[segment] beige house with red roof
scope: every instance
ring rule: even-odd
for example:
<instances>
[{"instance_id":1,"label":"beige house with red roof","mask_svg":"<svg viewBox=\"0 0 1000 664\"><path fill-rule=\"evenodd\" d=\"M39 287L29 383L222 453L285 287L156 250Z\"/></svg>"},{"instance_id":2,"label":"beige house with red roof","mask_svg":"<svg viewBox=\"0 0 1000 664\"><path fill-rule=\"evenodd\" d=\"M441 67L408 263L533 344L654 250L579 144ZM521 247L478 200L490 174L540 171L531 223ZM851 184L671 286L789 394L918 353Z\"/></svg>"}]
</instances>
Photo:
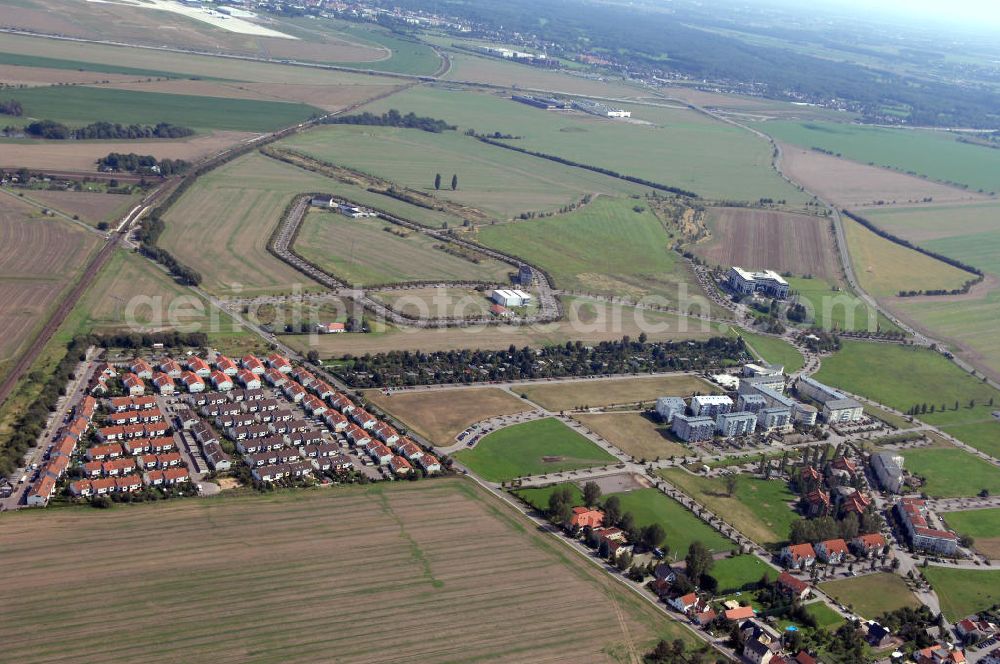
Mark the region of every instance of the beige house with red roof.
<instances>
[{"instance_id":1,"label":"beige house with red roof","mask_svg":"<svg viewBox=\"0 0 1000 664\"><path fill-rule=\"evenodd\" d=\"M818 542L814 547L818 558L822 561L831 564L840 564L848 554L848 547L846 541L839 538Z\"/></svg>"},{"instance_id":2,"label":"beige house with red roof","mask_svg":"<svg viewBox=\"0 0 1000 664\"><path fill-rule=\"evenodd\" d=\"M802 544L784 546L780 553L780 559L785 566L794 569L804 569L813 565L816 559L816 554L812 545L807 542Z\"/></svg>"}]
</instances>

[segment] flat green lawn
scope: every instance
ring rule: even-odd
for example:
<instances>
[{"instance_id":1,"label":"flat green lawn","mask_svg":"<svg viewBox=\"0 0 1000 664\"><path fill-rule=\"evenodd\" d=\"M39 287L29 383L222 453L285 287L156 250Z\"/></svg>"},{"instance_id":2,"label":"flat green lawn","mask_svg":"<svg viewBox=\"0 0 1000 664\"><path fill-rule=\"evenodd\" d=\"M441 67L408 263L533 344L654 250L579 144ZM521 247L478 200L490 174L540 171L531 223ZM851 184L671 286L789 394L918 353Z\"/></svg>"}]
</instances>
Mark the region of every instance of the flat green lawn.
<instances>
[{"instance_id":1,"label":"flat green lawn","mask_svg":"<svg viewBox=\"0 0 1000 664\"><path fill-rule=\"evenodd\" d=\"M612 495L618 497L623 513L628 512L633 514L636 524L640 527L655 523L661 524L666 533L666 543L669 559L682 560L692 542L699 541L715 553L728 550L734 545L677 502L653 487L630 491L607 494L602 497L602 502ZM547 487L520 489L513 492L537 509L547 510L550 495L558 488L569 487L573 495L573 505L583 505L582 492L577 484L567 482ZM750 556L740 556L737 560L755 557ZM720 566L717 561L712 574ZM754 580L758 580L763 573L763 569Z\"/></svg>"},{"instance_id":2,"label":"flat green lawn","mask_svg":"<svg viewBox=\"0 0 1000 664\"><path fill-rule=\"evenodd\" d=\"M955 621L992 606L1000 601L1000 570L978 569L960 569L931 566L920 570L931 584L940 600L942 611L949 621Z\"/></svg>"},{"instance_id":3,"label":"flat green lawn","mask_svg":"<svg viewBox=\"0 0 1000 664\"><path fill-rule=\"evenodd\" d=\"M822 601L815 601L806 606L806 612L815 618L819 629L834 630L844 623L845 619L838 612Z\"/></svg>"},{"instance_id":4,"label":"flat green lawn","mask_svg":"<svg viewBox=\"0 0 1000 664\"><path fill-rule=\"evenodd\" d=\"M660 473L666 480L692 497L754 541L763 544L776 544L786 540L792 524L798 517L790 506L797 499L785 482L778 480L764 480L741 476L733 495L729 497L723 479L697 476L680 469L669 469Z\"/></svg>"},{"instance_id":5,"label":"flat green lawn","mask_svg":"<svg viewBox=\"0 0 1000 664\"><path fill-rule=\"evenodd\" d=\"M713 552L727 551L734 545L676 501L654 488L646 488L623 493L611 494L619 497L623 512L632 512L638 526L659 523L667 533L666 541L671 557L682 559L686 554L691 542L700 541Z\"/></svg>"},{"instance_id":6,"label":"flat green lawn","mask_svg":"<svg viewBox=\"0 0 1000 664\"><path fill-rule=\"evenodd\" d=\"M904 468L915 475L926 478L922 491L933 497L939 498L976 496L982 489L987 489L993 494L1000 492L1000 469L977 457L957 448L933 448L923 449L903 450Z\"/></svg>"},{"instance_id":7,"label":"flat green lawn","mask_svg":"<svg viewBox=\"0 0 1000 664\"><path fill-rule=\"evenodd\" d=\"M341 125L326 127L292 137L282 144L321 160L338 164L452 201L477 208L499 219L513 218L523 212L549 212L579 201L586 193L625 194L645 192L646 188L606 176L544 160L486 144L459 132L449 131L437 134L414 129ZM433 186L435 174L442 175L442 188L436 191ZM458 190L450 190L452 174L458 175Z\"/></svg>"},{"instance_id":8,"label":"flat green lawn","mask_svg":"<svg viewBox=\"0 0 1000 664\"><path fill-rule=\"evenodd\" d=\"M956 400L964 407L971 398L982 404L992 397L1000 401L1000 393L966 373L940 354L929 349L891 344L878 344L845 340L840 351L823 360L822 367L816 376L817 380L876 400L903 411L922 403L946 404L950 409Z\"/></svg>"},{"instance_id":9,"label":"flat green lawn","mask_svg":"<svg viewBox=\"0 0 1000 664\"><path fill-rule=\"evenodd\" d=\"M991 509L968 510L953 512L941 513L950 527L962 534L971 536L975 538L993 538L1000 537L1000 508L989 508Z\"/></svg>"},{"instance_id":10,"label":"flat green lawn","mask_svg":"<svg viewBox=\"0 0 1000 664\"><path fill-rule=\"evenodd\" d=\"M913 172L939 181L961 183L974 190L981 189L990 192L1000 190L1000 151L958 142L952 135L942 132L884 128L823 122L799 122L773 121L757 124L759 128L777 139L807 148L817 147L837 153L855 161L888 167L905 172Z\"/></svg>"},{"instance_id":11,"label":"flat green lawn","mask_svg":"<svg viewBox=\"0 0 1000 664\"><path fill-rule=\"evenodd\" d=\"M454 455L457 460L488 481L506 481L518 477L581 469L615 463L616 459L583 436L572 430L557 419L549 418L504 428L487 435L473 448L460 451Z\"/></svg>"},{"instance_id":12,"label":"flat green lawn","mask_svg":"<svg viewBox=\"0 0 1000 664\"><path fill-rule=\"evenodd\" d=\"M450 90L420 86L374 103L368 108L381 112L392 108L440 118L459 126L461 132L470 127L484 133L499 132L522 137L508 142L513 146L540 152L693 191L705 197L735 200L753 200L766 196L804 205L806 197L778 176L771 168L771 149L767 142L744 130L719 122L690 110L626 105L643 124L610 120L575 112L548 112L512 101L509 96Z\"/></svg>"},{"instance_id":13,"label":"flat green lawn","mask_svg":"<svg viewBox=\"0 0 1000 664\"><path fill-rule=\"evenodd\" d=\"M993 454L1000 454L1000 422L991 417L989 401L1000 404L1000 393L981 381L967 374L940 354L928 349L885 344L843 341L841 350L832 356L824 359L816 379L851 392L865 396L905 412L915 405L934 405L937 412L920 415L921 419L938 426L967 443ZM971 400L975 400L976 408L968 408ZM948 409L941 413L942 405ZM955 402L960 406L954 411Z\"/></svg>"},{"instance_id":14,"label":"flat green lawn","mask_svg":"<svg viewBox=\"0 0 1000 664\"><path fill-rule=\"evenodd\" d=\"M873 331L896 329L894 325L859 297L822 279L813 278L809 279L789 277L787 280L792 289L798 294L800 304L806 307L811 319L810 324L828 330Z\"/></svg>"},{"instance_id":15,"label":"flat green lawn","mask_svg":"<svg viewBox=\"0 0 1000 664\"><path fill-rule=\"evenodd\" d=\"M849 607L862 616L869 619L875 619L885 613L906 607L916 607L921 604L914 594L909 590L901 577L888 573L878 573L869 575L820 583L819 588L842 604Z\"/></svg>"},{"instance_id":16,"label":"flat green lawn","mask_svg":"<svg viewBox=\"0 0 1000 664\"><path fill-rule=\"evenodd\" d=\"M324 112L314 107L298 103L195 96L80 86L51 86L19 89L15 97L23 104L25 118L50 119L76 126L98 121L107 121L125 124L153 124L165 122L190 128L262 132L282 128L308 119L311 115Z\"/></svg>"},{"instance_id":17,"label":"flat green lawn","mask_svg":"<svg viewBox=\"0 0 1000 664\"><path fill-rule=\"evenodd\" d=\"M518 256L547 270L553 277L558 287L586 292L639 297L656 294L672 304L678 303L678 283L688 283L689 300L705 303L703 311L708 311L708 300L701 295L682 259L670 249L670 240L660 221L647 209L637 212L632 208L641 203L635 200L600 197L584 208L568 214L543 219L484 227L479 230L479 239L483 244Z\"/></svg>"},{"instance_id":18,"label":"flat green lawn","mask_svg":"<svg viewBox=\"0 0 1000 664\"><path fill-rule=\"evenodd\" d=\"M718 595L740 591L752 584L756 584L766 573L772 581L776 579L779 573L756 556L752 555L741 555L720 560L716 560L710 573L718 582Z\"/></svg>"},{"instance_id":19,"label":"flat green lawn","mask_svg":"<svg viewBox=\"0 0 1000 664\"><path fill-rule=\"evenodd\" d=\"M548 509L550 496L558 489L565 487L569 488L572 494L572 501L574 506L583 505L583 495L581 489L575 484L571 482L566 482L544 487L519 489L511 492L538 510L544 510Z\"/></svg>"},{"instance_id":20,"label":"flat green lawn","mask_svg":"<svg viewBox=\"0 0 1000 664\"><path fill-rule=\"evenodd\" d=\"M456 281L461 280L476 280L494 282L507 282L508 273L515 270L511 266L483 256L479 264L434 248L442 243L423 233L405 230L378 219L352 219L340 214L328 211L311 211L305 218L294 247L302 256L351 284L367 285L430 280ZM406 234L402 237L386 231L387 227Z\"/></svg>"},{"instance_id":21,"label":"flat green lawn","mask_svg":"<svg viewBox=\"0 0 1000 664\"><path fill-rule=\"evenodd\" d=\"M796 372L804 366L804 358L796 348L787 342L779 338L745 332L734 328L734 332L744 338L745 342L751 346L756 355L767 362L784 366L785 372L789 374Z\"/></svg>"}]
</instances>

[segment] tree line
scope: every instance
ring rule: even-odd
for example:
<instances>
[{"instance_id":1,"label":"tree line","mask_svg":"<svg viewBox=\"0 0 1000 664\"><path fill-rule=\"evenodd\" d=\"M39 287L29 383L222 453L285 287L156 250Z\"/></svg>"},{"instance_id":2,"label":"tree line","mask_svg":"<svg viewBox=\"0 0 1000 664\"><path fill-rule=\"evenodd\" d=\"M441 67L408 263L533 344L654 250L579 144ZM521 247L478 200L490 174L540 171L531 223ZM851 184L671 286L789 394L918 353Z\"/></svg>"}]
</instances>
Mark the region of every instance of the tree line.
<instances>
[{"instance_id":1,"label":"tree line","mask_svg":"<svg viewBox=\"0 0 1000 664\"><path fill-rule=\"evenodd\" d=\"M13 99L9 100L0 100L0 114L19 117L23 115L23 108L21 103L16 100Z\"/></svg>"},{"instance_id":2,"label":"tree line","mask_svg":"<svg viewBox=\"0 0 1000 664\"><path fill-rule=\"evenodd\" d=\"M128 140L158 138L166 139L187 137L195 133L193 129L161 122L154 125L140 124L125 125L101 121L74 129L53 120L44 119L31 122L23 128L26 134L33 137L54 140Z\"/></svg>"},{"instance_id":3,"label":"tree line","mask_svg":"<svg viewBox=\"0 0 1000 664\"><path fill-rule=\"evenodd\" d=\"M696 192L663 184L634 176L625 175L613 170L570 160L560 156L534 151L504 143L485 136L476 136L477 140L489 144L558 163L595 172L619 179L631 182L688 198L700 198Z\"/></svg>"},{"instance_id":4,"label":"tree line","mask_svg":"<svg viewBox=\"0 0 1000 664\"><path fill-rule=\"evenodd\" d=\"M347 383L360 388L407 385L487 382L495 380L520 380L555 377L622 374L688 370L705 371L717 369L734 361L742 361L748 357L741 338L715 337L702 341L679 341L649 342L643 333L637 340L626 336L619 340L601 342L590 347L579 341L539 348L509 346L507 350L392 351L358 357L346 354L334 370Z\"/></svg>"},{"instance_id":5,"label":"tree line","mask_svg":"<svg viewBox=\"0 0 1000 664\"><path fill-rule=\"evenodd\" d=\"M140 253L162 264L183 284L197 287L202 281L202 275L196 270L180 262L169 251L157 246L157 242L165 227L164 223L160 217L152 215L143 221L136 235L140 243Z\"/></svg>"},{"instance_id":6,"label":"tree line","mask_svg":"<svg viewBox=\"0 0 1000 664\"><path fill-rule=\"evenodd\" d=\"M442 120L424 116L418 116L412 112L402 115L397 109L392 109L380 116L367 111L359 114L331 117L323 120L323 124L340 124L395 127L416 129L433 133L441 133L447 130L455 130L457 127Z\"/></svg>"},{"instance_id":7,"label":"tree line","mask_svg":"<svg viewBox=\"0 0 1000 664\"><path fill-rule=\"evenodd\" d=\"M153 155L140 155L133 153L127 154L113 152L97 160L97 164L100 170L121 171L136 173L154 173L165 176L182 173L188 169L190 164L183 160L175 160L169 159L157 160Z\"/></svg>"}]
</instances>

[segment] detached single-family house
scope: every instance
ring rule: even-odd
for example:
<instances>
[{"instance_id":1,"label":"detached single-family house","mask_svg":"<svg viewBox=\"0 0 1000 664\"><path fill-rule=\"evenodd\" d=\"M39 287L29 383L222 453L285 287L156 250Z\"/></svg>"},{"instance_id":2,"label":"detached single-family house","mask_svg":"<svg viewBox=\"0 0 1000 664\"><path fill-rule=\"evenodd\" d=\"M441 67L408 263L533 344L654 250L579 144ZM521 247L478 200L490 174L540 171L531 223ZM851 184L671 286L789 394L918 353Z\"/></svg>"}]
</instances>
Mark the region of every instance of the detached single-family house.
<instances>
[{"instance_id":1,"label":"detached single-family house","mask_svg":"<svg viewBox=\"0 0 1000 664\"><path fill-rule=\"evenodd\" d=\"M860 535L851 541L851 547L857 556L862 557L868 557L874 554L879 554L886 545L886 539L880 534L874 534Z\"/></svg>"},{"instance_id":2,"label":"detached single-family house","mask_svg":"<svg viewBox=\"0 0 1000 664\"><path fill-rule=\"evenodd\" d=\"M269 367L281 373L286 374L292 372L292 366L289 360L285 357L277 353L273 353L267 357L267 362Z\"/></svg>"},{"instance_id":3,"label":"detached single-family house","mask_svg":"<svg viewBox=\"0 0 1000 664\"><path fill-rule=\"evenodd\" d=\"M261 381L259 375L247 369L242 369L237 374L237 379L241 385L248 390L253 389L261 389Z\"/></svg>"},{"instance_id":4,"label":"detached single-family house","mask_svg":"<svg viewBox=\"0 0 1000 664\"><path fill-rule=\"evenodd\" d=\"M203 378L206 378L210 376L212 371L208 363L197 356L192 356L187 359L186 365L188 370Z\"/></svg>"},{"instance_id":5,"label":"detached single-family house","mask_svg":"<svg viewBox=\"0 0 1000 664\"><path fill-rule=\"evenodd\" d=\"M215 389L221 392L227 392L233 389L234 385L232 379L221 371L215 370L210 375L210 379Z\"/></svg>"},{"instance_id":6,"label":"detached single-family house","mask_svg":"<svg viewBox=\"0 0 1000 664\"><path fill-rule=\"evenodd\" d=\"M203 378L191 371L187 371L182 374L180 380L189 393L199 393L204 391L205 385Z\"/></svg>"},{"instance_id":7,"label":"detached single-family house","mask_svg":"<svg viewBox=\"0 0 1000 664\"><path fill-rule=\"evenodd\" d=\"M675 597L668 600L669 605L676 610L686 615L694 609L699 603L699 599L697 594L693 592L684 595Z\"/></svg>"},{"instance_id":8,"label":"detached single-family house","mask_svg":"<svg viewBox=\"0 0 1000 664\"><path fill-rule=\"evenodd\" d=\"M789 596L801 600L807 598L810 592L810 588L808 583L795 577L787 571L782 571L776 582L780 591Z\"/></svg>"},{"instance_id":9,"label":"detached single-family house","mask_svg":"<svg viewBox=\"0 0 1000 664\"><path fill-rule=\"evenodd\" d=\"M152 367L149 363L142 359L135 359L130 366L130 372L142 379L151 379L153 371Z\"/></svg>"},{"instance_id":10,"label":"detached single-family house","mask_svg":"<svg viewBox=\"0 0 1000 664\"><path fill-rule=\"evenodd\" d=\"M593 508L579 506L573 508L570 524L575 527L582 528L586 527L597 528L602 526L604 517L603 511Z\"/></svg>"},{"instance_id":11,"label":"detached single-family house","mask_svg":"<svg viewBox=\"0 0 1000 664\"><path fill-rule=\"evenodd\" d=\"M417 463L422 467L425 472L429 474L441 472L441 465L439 460L435 456L428 453L424 453L417 459Z\"/></svg>"},{"instance_id":12,"label":"detached single-family house","mask_svg":"<svg viewBox=\"0 0 1000 664\"><path fill-rule=\"evenodd\" d=\"M160 363L159 367L161 372L173 378L179 378L183 372L179 363L171 359L167 359Z\"/></svg>"},{"instance_id":13,"label":"detached single-family house","mask_svg":"<svg viewBox=\"0 0 1000 664\"><path fill-rule=\"evenodd\" d=\"M142 396L145 392L145 386L143 381L136 373L127 373L123 379L123 389L131 396Z\"/></svg>"},{"instance_id":14,"label":"detached single-family house","mask_svg":"<svg viewBox=\"0 0 1000 664\"><path fill-rule=\"evenodd\" d=\"M413 470L412 464L405 458L398 456L393 456L390 461L390 466L393 473L398 476L404 476L410 474Z\"/></svg>"},{"instance_id":15,"label":"detached single-family house","mask_svg":"<svg viewBox=\"0 0 1000 664\"><path fill-rule=\"evenodd\" d=\"M780 559L785 566L794 569L805 569L813 565L816 559L816 554L812 545L807 542L802 544L785 546L781 551L780 555Z\"/></svg>"},{"instance_id":16,"label":"detached single-family house","mask_svg":"<svg viewBox=\"0 0 1000 664\"><path fill-rule=\"evenodd\" d=\"M216 369L231 377L237 375L239 368L236 362L224 355L218 354L215 358L214 363Z\"/></svg>"},{"instance_id":17,"label":"detached single-family house","mask_svg":"<svg viewBox=\"0 0 1000 664\"><path fill-rule=\"evenodd\" d=\"M152 383L160 395L170 395L174 393L175 387L174 380L167 373L158 373L153 376Z\"/></svg>"},{"instance_id":18,"label":"detached single-family house","mask_svg":"<svg viewBox=\"0 0 1000 664\"><path fill-rule=\"evenodd\" d=\"M346 327L344 323L336 322L331 322L327 323L321 323L317 324L317 332L321 334L333 334L346 332Z\"/></svg>"},{"instance_id":19,"label":"detached single-family house","mask_svg":"<svg viewBox=\"0 0 1000 664\"><path fill-rule=\"evenodd\" d=\"M253 373L261 375L265 373L266 368L262 361L252 354L248 354L243 357L241 361L241 366L245 369L252 371Z\"/></svg>"},{"instance_id":20,"label":"detached single-family house","mask_svg":"<svg viewBox=\"0 0 1000 664\"><path fill-rule=\"evenodd\" d=\"M820 560L829 564L840 564L848 553L848 547L845 540L838 538L817 543L815 547L815 552Z\"/></svg>"}]
</instances>

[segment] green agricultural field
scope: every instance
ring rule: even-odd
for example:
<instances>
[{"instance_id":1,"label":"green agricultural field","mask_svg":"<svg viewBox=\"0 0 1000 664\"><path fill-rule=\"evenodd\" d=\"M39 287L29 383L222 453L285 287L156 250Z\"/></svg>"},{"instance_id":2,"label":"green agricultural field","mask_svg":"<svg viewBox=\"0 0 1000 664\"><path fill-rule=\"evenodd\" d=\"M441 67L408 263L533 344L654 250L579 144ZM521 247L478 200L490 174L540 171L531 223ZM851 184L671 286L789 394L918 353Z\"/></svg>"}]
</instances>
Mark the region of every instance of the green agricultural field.
<instances>
[{"instance_id":1,"label":"green agricultural field","mask_svg":"<svg viewBox=\"0 0 1000 664\"><path fill-rule=\"evenodd\" d=\"M962 569L931 566L920 570L933 587L941 603L942 612L949 621L953 622L990 607L1000 602L1000 570L980 569Z\"/></svg>"},{"instance_id":2,"label":"green agricultural field","mask_svg":"<svg viewBox=\"0 0 1000 664\"><path fill-rule=\"evenodd\" d=\"M617 459L583 436L572 430L557 419L549 418L511 426L488 434L473 448L460 451L454 455L457 460L488 481L506 481L518 477L574 470L615 463Z\"/></svg>"},{"instance_id":3,"label":"green agricultural field","mask_svg":"<svg viewBox=\"0 0 1000 664\"><path fill-rule=\"evenodd\" d=\"M726 594L743 590L759 582L765 574L772 580L777 578L779 572L765 563L755 555L740 555L715 561L710 574L718 581L718 595Z\"/></svg>"},{"instance_id":4,"label":"green agricultural field","mask_svg":"<svg viewBox=\"0 0 1000 664\"><path fill-rule=\"evenodd\" d=\"M579 202L585 194L628 194L646 192L647 188L598 174L488 145L458 132L430 133L422 130L343 125L326 127L289 138L282 144L318 159L374 175L393 182L481 210L499 219L512 218L522 213L556 211L564 206ZM459 186L454 192L450 187L451 175L457 175ZM435 174L442 175L441 189L436 191L434 187Z\"/></svg>"},{"instance_id":5,"label":"green agricultural field","mask_svg":"<svg viewBox=\"0 0 1000 664\"><path fill-rule=\"evenodd\" d=\"M137 76L160 78L177 78L178 74L171 72L152 69L146 69L108 64L81 62L66 59L24 54L11 52L0 52L0 65L7 65L81 71L89 71L103 73L133 74Z\"/></svg>"},{"instance_id":6,"label":"green agricultural field","mask_svg":"<svg viewBox=\"0 0 1000 664\"><path fill-rule=\"evenodd\" d=\"M953 258L1000 276L1000 228L996 222L1000 213L1000 205L994 202L960 205L939 205L905 208L889 208L866 211L865 216L879 227L923 247Z\"/></svg>"},{"instance_id":7,"label":"green agricultural field","mask_svg":"<svg viewBox=\"0 0 1000 664\"><path fill-rule=\"evenodd\" d=\"M837 285L833 285L822 279L808 279L790 277L786 279L799 298L799 302L805 306L810 317L810 325L815 325L827 330L872 331L896 329L894 325L859 297Z\"/></svg>"},{"instance_id":8,"label":"green agricultural field","mask_svg":"<svg viewBox=\"0 0 1000 664\"><path fill-rule=\"evenodd\" d=\"M435 248L443 245L440 241L425 234L400 228L378 219L352 219L336 213L312 211L308 214L296 239L295 248L303 257L351 284L366 285L432 280L456 281L471 280L506 282L508 273L515 270L510 265L484 257L479 264ZM400 237L383 229L387 227L405 233L407 237Z\"/></svg>"},{"instance_id":9,"label":"green agricultural field","mask_svg":"<svg viewBox=\"0 0 1000 664\"><path fill-rule=\"evenodd\" d=\"M855 273L863 289L876 297L894 297L901 291L942 289L951 290L959 288L970 279L974 279L975 275L881 237L854 221L845 217L843 221L848 249Z\"/></svg>"},{"instance_id":10,"label":"green agricultural field","mask_svg":"<svg viewBox=\"0 0 1000 664\"><path fill-rule=\"evenodd\" d=\"M797 499L785 482L778 480L764 480L741 476L732 496L728 495L724 481L720 478L710 478L694 475L682 469L671 469L660 471L662 477L722 518L752 540L762 544L776 544L786 540L792 524L798 517L791 507Z\"/></svg>"},{"instance_id":11,"label":"green agricultural field","mask_svg":"<svg viewBox=\"0 0 1000 664\"><path fill-rule=\"evenodd\" d=\"M957 448L906 449L901 452L904 458L904 469L916 476L923 477L926 481L920 490L935 498L973 497L985 489L992 494L1000 493L1000 469L990 463Z\"/></svg>"},{"instance_id":12,"label":"green agricultural field","mask_svg":"<svg viewBox=\"0 0 1000 664\"><path fill-rule=\"evenodd\" d=\"M315 107L297 103L195 96L80 86L52 86L18 89L16 97L23 105L25 118L49 119L75 126L101 121L107 121L125 124L154 124L162 122L204 130L225 130L262 132L274 130L295 124L323 111Z\"/></svg>"},{"instance_id":13,"label":"green agricultural field","mask_svg":"<svg viewBox=\"0 0 1000 664\"><path fill-rule=\"evenodd\" d=\"M654 488L645 488L628 492L611 494L619 498L623 512L631 512L640 527L655 523L661 524L666 533L666 544L669 549L669 556L674 559L682 559L686 554L691 542L700 541L713 552L727 551L733 546L731 542L701 520L676 501Z\"/></svg>"},{"instance_id":14,"label":"green agricultural field","mask_svg":"<svg viewBox=\"0 0 1000 664\"><path fill-rule=\"evenodd\" d=\"M1000 403L1000 392L963 371L940 354L928 349L850 341L843 341L841 350L823 361L817 380L875 400L904 412L916 405L935 405L935 412L920 415L921 419L938 426L967 443L993 453L1000 452L1000 422L990 415L993 409L988 403ZM973 399L976 407L968 408Z\"/></svg>"},{"instance_id":15,"label":"green agricultural field","mask_svg":"<svg viewBox=\"0 0 1000 664\"><path fill-rule=\"evenodd\" d=\"M790 374L796 372L804 366L804 359L800 352L793 346L780 338L750 333L733 328L733 333L743 337L744 341L751 347L755 355L764 361L783 366L786 373Z\"/></svg>"},{"instance_id":16,"label":"green agricultural field","mask_svg":"<svg viewBox=\"0 0 1000 664\"><path fill-rule=\"evenodd\" d=\"M975 539L974 547L980 553L990 559L1000 559L1000 508L969 510L954 512L940 513L950 528L962 535L971 537Z\"/></svg>"},{"instance_id":17,"label":"green agricultural field","mask_svg":"<svg viewBox=\"0 0 1000 664\"><path fill-rule=\"evenodd\" d=\"M685 262L670 249L670 241L660 221L647 208L635 212L636 200L600 197L584 208L568 214L543 219L484 227L479 230L479 239L483 244L520 257L549 271L559 288L588 292L639 297L654 295L674 306L679 305L679 284L687 284L689 305L708 313L711 305L700 293Z\"/></svg>"},{"instance_id":18,"label":"green agricultural field","mask_svg":"<svg viewBox=\"0 0 1000 664\"><path fill-rule=\"evenodd\" d=\"M1000 397L999 393L989 386L967 374L939 353L925 348L844 340L840 351L825 359L815 378L820 381L873 399L903 411L917 404L947 404L950 409L956 399L964 407L971 398L980 403Z\"/></svg>"},{"instance_id":19,"label":"green agricultural field","mask_svg":"<svg viewBox=\"0 0 1000 664\"><path fill-rule=\"evenodd\" d=\"M413 38L370 24L362 24L334 19L321 19L311 16L307 18L295 19L286 19L282 26L293 25L303 29L306 34L320 32L344 40L383 47L390 52L389 57L367 61L351 61L347 62L323 61L323 63L374 71L415 75L431 75L438 71L442 63L441 57L427 44Z\"/></svg>"},{"instance_id":20,"label":"green agricultural field","mask_svg":"<svg viewBox=\"0 0 1000 664\"><path fill-rule=\"evenodd\" d=\"M989 371L995 380L1000 380L1000 335L996 335L996 322L1000 316L1000 290L992 289L979 296L967 296L957 300L945 298L899 298L893 302L893 307L916 324L929 330L932 335L948 343L951 350L983 371Z\"/></svg>"},{"instance_id":21,"label":"green agricultural field","mask_svg":"<svg viewBox=\"0 0 1000 664\"><path fill-rule=\"evenodd\" d=\"M974 190L981 189L988 192L1000 191L1000 152L988 148L958 142L953 135L940 132L882 128L824 122L792 122L774 121L756 125L762 130L779 140L791 143L807 148L817 147L837 153L856 161L922 175L938 181L960 183Z\"/></svg>"},{"instance_id":22,"label":"green agricultural field","mask_svg":"<svg viewBox=\"0 0 1000 664\"><path fill-rule=\"evenodd\" d=\"M756 200L764 196L802 205L807 199L771 169L771 149L768 143L746 131L717 121L687 109L646 106L629 106L635 119L643 122L620 122L579 113L548 112L512 101L508 95L487 94L422 87L409 90L369 106L369 110L382 112L390 108L440 118L459 126L459 131L471 128L484 133L498 132L522 137L508 142L513 146L540 152L693 191L705 197L734 200Z\"/></svg>"},{"instance_id":23,"label":"green agricultural field","mask_svg":"<svg viewBox=\"0 0 1000 664\"><path fill-rule=\"evenodd\" d=\"M267 243L282 214L295 195L305 192L323 191L329 179L268 158L255 152L236 159L200 177L169 210L165 217L165 229L159 244L179 259L202 274L204 288L212 293L249 296L278 292L290 292L296 287L319 288L302 274L268 252Z\"/></svg>"},{"instance_id":24,"label":"green agricultural field","mask_svg":"<svg viewBox=\"0 0 1000 664\"><path fill-rule=\"evenodd\" d=\"M842 604L849 607L862 616L869 619L875 619L885 613L906 607L915 608L921 604L913 593L909 590L901 577L888 573L878 573L864 576L831 581L820 584L819 588Z\"/></svg>"}]
</instances>

